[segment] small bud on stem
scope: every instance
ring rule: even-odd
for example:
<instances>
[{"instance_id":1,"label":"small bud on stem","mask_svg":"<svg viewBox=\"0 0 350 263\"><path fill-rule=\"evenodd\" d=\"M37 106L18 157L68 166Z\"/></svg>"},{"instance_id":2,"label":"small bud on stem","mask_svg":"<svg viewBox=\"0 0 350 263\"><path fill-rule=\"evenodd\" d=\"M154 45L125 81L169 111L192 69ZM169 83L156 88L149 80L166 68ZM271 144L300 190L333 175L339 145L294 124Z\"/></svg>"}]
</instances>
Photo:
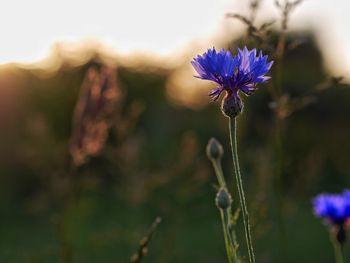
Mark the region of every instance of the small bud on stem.
<instances>
[{"instance_id":1,"label":"small bud on stem","mask_svg":"<svg viewBox=\"0 0 350 263\"><path fill-rule=\"evenodd\" d=\"M231 94L227 93L225 97L222 101L221 108L222 113L227 117L232 118L234 118L240 114L243 110L243 103L239 95L233 93Z\"/></svg>"},{"instance_id":2,"label":"small bud on stem","mask_svg":"<svg viewBox=\"0 0 350 263\"><path fill-rule=\"evenodd\" d=\"M227 189L223 187L221 188L220 188L216 196L216 204L219 209L223 209L223 210L227 209L231 206L232 200L231 196L227 190Z\"/></svg>"},{"instance_id":3,"label":"small bud on stem","mask_svg":"<svg viewBox=\"0 0 350 263\"><path fill-rule=\"evenodd\" d=\"M208 143L206 148L206 152L209 159L215 159L213 160L221 159L223 155L223 148L219 141L217 139L213 138L211 138Z\"/></svg>"}]
</instances>

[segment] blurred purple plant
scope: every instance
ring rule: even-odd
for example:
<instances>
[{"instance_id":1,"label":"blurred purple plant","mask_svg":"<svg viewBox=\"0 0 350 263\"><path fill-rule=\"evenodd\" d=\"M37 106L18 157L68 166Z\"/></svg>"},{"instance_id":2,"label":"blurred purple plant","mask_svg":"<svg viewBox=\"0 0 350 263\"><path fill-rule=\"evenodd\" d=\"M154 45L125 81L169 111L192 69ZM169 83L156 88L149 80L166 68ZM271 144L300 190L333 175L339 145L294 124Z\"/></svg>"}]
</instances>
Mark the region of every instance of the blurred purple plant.
<instances>
[{"instance_id":1,"label":"blurred purple plant","mask_svg":"<svg viewBox=\"0 0 350 263\"><path fill-rule=\"evenodd\" d=\"M335 233L337 241L342 245L346 240L346 230L348 223L350 220L350 190L347 190L340 194L321 194L317 196L313 199L313 207L315 215L320 218L324 218L326 223L332 227Z\"/></svg>"},{"instance_id":2,"label":"blurred purple plant","mask_svg":"<svg viewBox=\"0 0 350 263\"><path fill-rule=\"evenodd\" d=\"M344 224L350 217L350 191L347 191L342 194L321 194L317 196L317 197L313 199L314 212L317 217L324 218L331 224Z\"/></svg>"}]
</instances>

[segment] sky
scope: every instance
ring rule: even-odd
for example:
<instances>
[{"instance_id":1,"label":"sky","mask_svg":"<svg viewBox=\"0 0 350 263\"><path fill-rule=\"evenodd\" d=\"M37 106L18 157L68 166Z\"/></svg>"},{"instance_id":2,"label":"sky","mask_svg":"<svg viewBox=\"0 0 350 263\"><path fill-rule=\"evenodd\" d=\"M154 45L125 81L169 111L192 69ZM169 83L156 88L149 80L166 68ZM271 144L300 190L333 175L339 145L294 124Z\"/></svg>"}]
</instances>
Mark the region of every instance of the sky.
<instances>
[{"instance_id":1,"label":"sky","mask_svg":"<svg viewBox=\"0 0 350 263\"><path fill-rule=\"evenodd\" d=\"M243 14L247 12L248 0L116 0L112 1L106 0L93 1L89 0L33 0L29 1L17 0L7 1L1 0L0 19L1 42L0 47L0 64L15 62L20 63L34 63L42 60L49 55L55 43L59 42L76 44L82 42L97 41L121 54L130 54L136 52L143 52L165 57L175 54L195 43L203 47L207 45L211 46L216 38L224 38L238 31L241 25L237 22L228 21L224 16L229 11ZM305 0L303 4L295 10L291 18L291 29L302 29L308 27L316 29L318 41L321 45L323 54L326 60L326 67L332 69L334 74L350 76L350 17L347 12L350 8L350 1L342 0ZM263 6L258 18L262 19L277 19L279 14L273 4L273 0L263 0Z\"/></svg>"}]
</instances>

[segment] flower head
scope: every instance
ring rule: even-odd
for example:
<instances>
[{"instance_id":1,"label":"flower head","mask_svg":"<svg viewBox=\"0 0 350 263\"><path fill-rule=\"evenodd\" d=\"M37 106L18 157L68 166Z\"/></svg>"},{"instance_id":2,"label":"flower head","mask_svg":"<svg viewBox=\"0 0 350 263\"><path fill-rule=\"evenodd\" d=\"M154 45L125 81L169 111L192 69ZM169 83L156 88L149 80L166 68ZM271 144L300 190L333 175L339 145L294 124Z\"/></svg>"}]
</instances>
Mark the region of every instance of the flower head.
<instances>
[{"instance_id":1,"label":"flower head","mask_svg":"<svg viewBox=\"0 0 350 263\"><path fill-rule=\"evenodd\" d=\"M238 96L238 90L249 96L256 90L257 84L265 82L271 77L266 76L273 63L272 61L267 64L267 55L263 56L260 50L258 57L255 49L249 51L245 46L243 50L238 49L238 54L233 57L231 53L223 49L219 52L216 52L215 48L210 49L202 55L199 55L190 62L199 75L198 78L205 80L213 81L219 85L208 94L215 100L220 96L223 91L226 91L229 96Z\"/></svg>"},{"instance_id":2,"label":"flower head","mask_svg":"<svg viewBox=\"0 0 350 263\"><path fill-rule=\"evenodd\" d=\"M256 49L249 51L246 47L242 50L238 49L238 68L234 75L234 85L244 93L248 96L252 94L256 89L257 84L265 82L271 78L269 76L265 76L271 68L273 61L267 63L267 55L263 56L260 50L258 57L256 53Z\"/></svg>"},{"instance_id":3,"label":"flower head","mask_svg":"<svg viewBox=\"0 0 350 263\"><path fill-rule=\"evenodd\" d=\"M350 220L350 191L346 191L341 194L321 194L314 198L313 201L314 212L317 217L324 218L331 224L340 225L344 225L349 218Z\"/></svg>"}]
</instances>

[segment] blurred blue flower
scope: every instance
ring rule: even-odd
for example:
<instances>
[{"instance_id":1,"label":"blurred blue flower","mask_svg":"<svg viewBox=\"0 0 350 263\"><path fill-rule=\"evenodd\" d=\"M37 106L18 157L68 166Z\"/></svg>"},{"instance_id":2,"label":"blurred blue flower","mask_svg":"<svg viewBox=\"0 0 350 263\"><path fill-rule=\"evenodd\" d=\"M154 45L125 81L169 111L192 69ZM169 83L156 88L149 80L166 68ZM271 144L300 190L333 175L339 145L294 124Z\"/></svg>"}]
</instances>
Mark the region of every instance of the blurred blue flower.
<instances>
[{"instance_id":1,"label":"blurred blue flower","mask_svg":"<svg viewBox=\"0 0 350 263\"><path fill-rule=\"evenodd\" d=\"M266 82L270 77L266 76L274 61L267 63L267 55L263 56L260 50L258 57L255 49L249 51L245 46L243 50L238 49L238 54L233 57L231 53L223 49L219 52L216 52L215 48L210 49L202 55L199 55L190 62L199 75L198 78L205 80L213 81L219 85L208 94L215 100L219 97L224 90L227 92L228 96L232 95L236 97L238 96L238 90L249 96L257 89L256 86L260 83Z\"/></svg>"},{"instance_id":2,"label":"blurred blue flower","mask_svg":"<svg viewBox=\"0 0 350 263\"><path fill-rule=\"evenodd\" d=\"M330 223L339 225L343 225L350 217L350 191L348 190L340 194L321 194L315 197L313 200L314 214L318 217L327 219Z\"/></svg>"}]
</instances>

